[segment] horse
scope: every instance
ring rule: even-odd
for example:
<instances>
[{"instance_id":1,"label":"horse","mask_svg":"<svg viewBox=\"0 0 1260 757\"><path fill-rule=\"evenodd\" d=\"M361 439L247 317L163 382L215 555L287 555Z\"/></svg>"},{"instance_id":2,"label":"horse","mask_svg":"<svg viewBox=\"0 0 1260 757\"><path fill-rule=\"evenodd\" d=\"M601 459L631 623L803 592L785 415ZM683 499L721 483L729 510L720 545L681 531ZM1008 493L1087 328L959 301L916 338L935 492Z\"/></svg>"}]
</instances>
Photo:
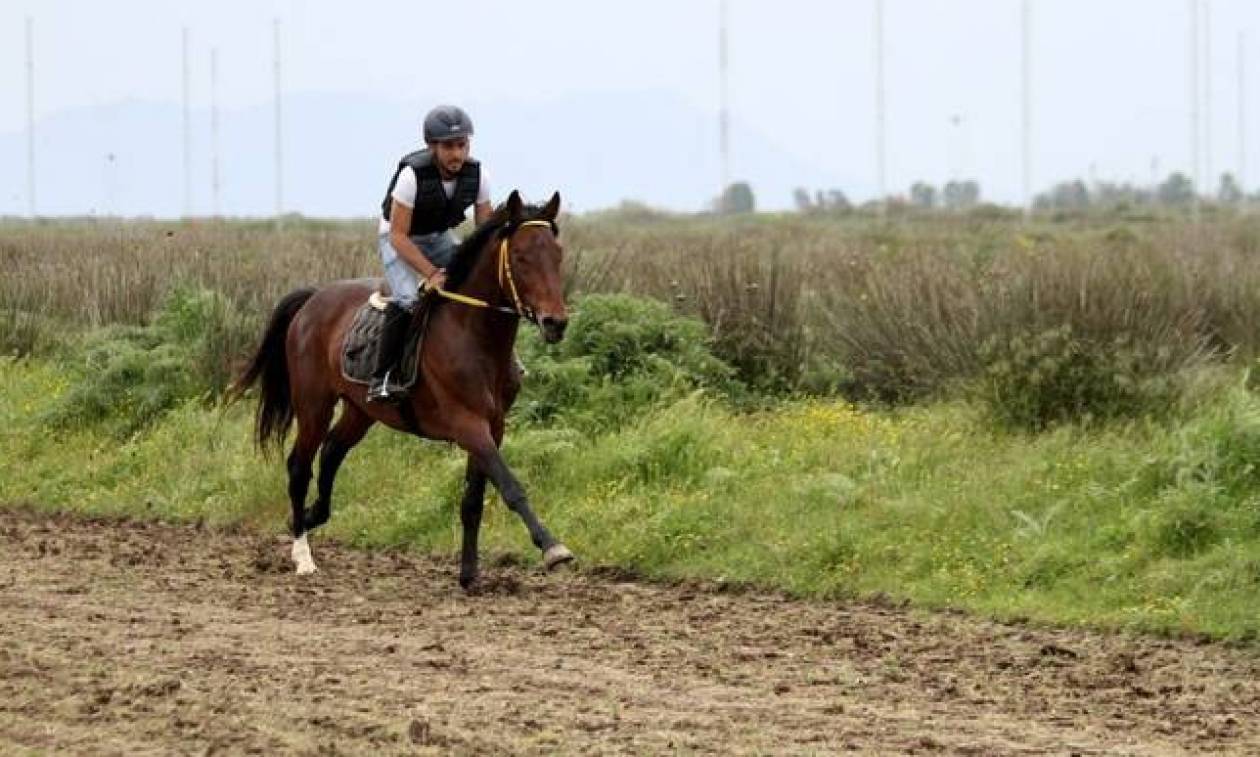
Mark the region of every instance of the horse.
<instances>
[{"instance_id":1,"label":"horse","mask_svg":"<svg viewBox=\"0 0 1260 757\"><path fill-rule=\"evenodd\" d=\"M366 402L367 387L344 378L340 365L343 343L358 310L383 283L380 279L340 280L319 288L300 288L285 295L274 308L254 355L230 390L234 400L256 383L260 386L253 434L262 453L281 450L294 419L297 424L296 440L286 460L293 540L291 556L299 576L317 571L306 534L329 521L334 480L345 457L375 423L423 438L454 443L468 455L459 514L463 525L459 585L469 591L478 579L478 541L487 479L494 485L507 506L521 518L548 571L575 558L549 531L532 510L527 493L500 453L506 418L522 383L512 352L521 319L538 326L547 344L562 340L568 320L561 273L563 249L557 238L560 197L556 192L544 206L526 206L516 191L459 246L448 268L446 288L431 293L414 389L397 404ZM316 499L309 510L306 501L317 451L320 457ZM331 423L338 402L343 409L335 425ZM418 306L413 317L420 318L424 306Z\"/></svg>"}]
</instances>

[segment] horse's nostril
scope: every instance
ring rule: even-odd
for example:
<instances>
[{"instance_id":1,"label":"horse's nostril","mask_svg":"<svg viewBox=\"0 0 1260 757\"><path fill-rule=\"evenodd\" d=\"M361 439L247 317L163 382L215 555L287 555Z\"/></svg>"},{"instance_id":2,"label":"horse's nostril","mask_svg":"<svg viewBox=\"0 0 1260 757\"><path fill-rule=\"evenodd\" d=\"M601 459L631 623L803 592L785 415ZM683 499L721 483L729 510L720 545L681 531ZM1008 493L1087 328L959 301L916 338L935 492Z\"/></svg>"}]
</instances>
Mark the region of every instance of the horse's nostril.
<instances>
[{"instance_id":1,"label":"horse's nostril","mask_svg":"<svg viewBox=\"0 0 1260 757\"><path fill-rule=\"evenodd\" d=\"M541 327L545 338L547 342L552 343L556 342L563 338L567 325L567 319L559 318L552 316L542 316L539 321Z\"/></svg>"}]
</instances>

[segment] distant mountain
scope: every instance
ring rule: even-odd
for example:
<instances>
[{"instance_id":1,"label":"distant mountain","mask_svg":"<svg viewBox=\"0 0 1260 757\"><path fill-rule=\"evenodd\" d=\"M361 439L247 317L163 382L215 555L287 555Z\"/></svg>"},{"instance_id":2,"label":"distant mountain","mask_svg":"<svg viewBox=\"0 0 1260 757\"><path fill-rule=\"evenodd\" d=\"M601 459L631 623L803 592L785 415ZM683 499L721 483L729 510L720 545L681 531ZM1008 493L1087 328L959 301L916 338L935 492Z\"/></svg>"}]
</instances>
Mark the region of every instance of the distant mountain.
<instances>
[{"instance_id":1,"label":"distant mountain","mask_svg":"<svg viewBox=\"0 0 1260 757\"><path fill-rule=\"evenodd\" d=\"M612 206L627 198L679 210L703 210L718 192L716 118L710 113L666 92L589 94L548 101L466 103L478 129L473 152L485 162L496 200L514 187L537 199L559 189L571 209L582 211ZM99 214L177 216L183 208L183 162L180 106L139 100L57 112L37 122L38 210L42 215ZM396 159L418 143L418 122L428 103L407 104L353 95L295 93L284 100L284 209L314 216L367 216L375 213ZM220 112L221 211L228 215L269 215L274 209L273 107L269 104ZM793 186L844 186L844 179L735 123L731 129L736 158L732 178L751 181L760 207L788 208ZM0 134L0 214L25 212L25 133ZM209 111L193 110L192 207L197 216L211 213Z\"/></svg>"}]
</instances>

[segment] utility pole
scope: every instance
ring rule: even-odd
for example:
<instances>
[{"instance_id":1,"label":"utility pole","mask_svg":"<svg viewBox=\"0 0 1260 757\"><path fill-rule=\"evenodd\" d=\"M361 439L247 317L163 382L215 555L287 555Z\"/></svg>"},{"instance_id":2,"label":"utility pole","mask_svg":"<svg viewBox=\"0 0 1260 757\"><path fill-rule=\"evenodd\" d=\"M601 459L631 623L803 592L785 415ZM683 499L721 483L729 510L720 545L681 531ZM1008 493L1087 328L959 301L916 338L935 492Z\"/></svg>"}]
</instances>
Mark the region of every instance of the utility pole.
<instances>
[{"instance_id":1,"label":"utility pole","mask_svg":"<svg viewBox=\"0 0 1260 757\"><path fill-rule=\"evenodd\" d=\"M1032 210L1031 169L1031 0L1022 0L1022 59L1021 63L1022 85L1021 121L1022 125L1022 188L1024 212L1026 217L1030 215Z\"/></svg>"},{"instance_id":2,"label":"utility pole","mask_svg":"<svg viewBox=\"0 0 1260 757\"><path fill-rule=\"evenodd\" d=\"M1237 89L1238 111L1237 117L1238 127L1239 162L1238 171L1238 183L1246 204L1248 159L1247 148L1247 112L1246 105L1247 97L1246 74L1246 35L1242 32L1238 33Z\"/></svg>"},{"instance_id":3,"label":"utility pole","mask_svg":"<svg viewBox=\"0 0 1260 757\"><path fill-rule=\"evenodd\" d=\"M876 142L877 176L879 196L878 200L881 214L886 213L888 197L886 167L886 121L884 39L884 0L875 0L875 60L876 80L875 84L876 106Z\"/></svg>"},{"instance_id":4,"label":"utility pole","mask_svg":"<svg viewBox=\"0 0 1260 757\"><path fill-rule=\"evenodd\" d=\"M719 205L725 196L730 180L729 108L728 4L728 0L720 0L719 11L719 64L720 86L719 136L720 154L720 172Z\"/></svg>"},{"instance_id":5,"label":"utility pole","mask_svg":"<svg viewBox=\"0 0 1260 757\"><path fill-rule=\"evenodd\" d=\"M1203 69L1204 85L1203 144L1205 191L1210 194L1215 180L1213 160L1213 67L1212 44L1212 0L1203 0L1204 17L1203 22L1204 50Z\"/></svg>"},{"instance_id":6,"label":"utility pole","mask_svg":"<svg viewBox=\"0 0 1260 757\"><path fill-rule=\"evenodd\" d=\"M115 217L119 214L116 204L117 174L116 154L111 151L104 156L103 171L104 198L102 204L102 215L106 217Z\"/></svg>"},{"instance_id":7,"label":"utility pole","mask_svg":"<svg viewBox=\"0 0 1260 757\"><path fill-rule=\"evenodd\" d=\"M211 171L212 213L215 218L221 216L220 191L219 138L218 85L218 55L217 48L212 48L210 52L211 135L211 146L212 156Z\"/></svg>"},{"instance_id":8,"label":"utility pole","mask_svg":"<svg viewBox=\"0 0 1260 757\"><path fill-rule=\"evenodd\" d=\"M36 182L34 98L34 55L33 20L30 16L25 21L27 131L27 192L28 214L33 219L36 215Z\"/></svg>"},{"instance_id":9,"label":"utility pole","mask_svg":"<svg viewBox=\"0 0 1260 757\"><path fill-rule=\"evenodd\" d=\"M949 146L949 181L961 182L967 168L965 127L964 123L965 117L963 113L954 113L949 116L949 122L952 127Z\"/></svg>"},{"instance_id":10,"label":"utility pole","mask_svg":"<svg viewBox=\"0 0 1260 757\"><path fill-rule=\"evenodd\" d=\"M190 100L189 30L186 26L182 30L182 144L183 154L183 217L187 218L192 215L192 193L191 166L192 162Z\"/></svg>"},{"instance_id":11,"label":"utility pole","mask_svg":"<svg viewBox=\"0 0 1260 757\"><path fill-rule=\"evenodd\" d=\"M1199 63L1198 0L1188 0L1189 22L1189 52L1188 59L1189 69L1188 74L1190 122L1190 152L1191 174L1193 185L1193 197L1192 206L1195 219L1199 215L1202 184L1200 169L1199 100Z\"/></svg>"},{"instance_id":12,"label":"utility pole","mask_svg":"<svg viewBox=\"0 0 1260 757\"><path fill-rule=\"evenodd\" d=\"M283 157L282 134L282 110L281 95L282 89L281 68L280 21L277 17L273 23L275 110L274 114L275 128L275 213L278 218L283 214Z\"/></svg>"}]
</instances>

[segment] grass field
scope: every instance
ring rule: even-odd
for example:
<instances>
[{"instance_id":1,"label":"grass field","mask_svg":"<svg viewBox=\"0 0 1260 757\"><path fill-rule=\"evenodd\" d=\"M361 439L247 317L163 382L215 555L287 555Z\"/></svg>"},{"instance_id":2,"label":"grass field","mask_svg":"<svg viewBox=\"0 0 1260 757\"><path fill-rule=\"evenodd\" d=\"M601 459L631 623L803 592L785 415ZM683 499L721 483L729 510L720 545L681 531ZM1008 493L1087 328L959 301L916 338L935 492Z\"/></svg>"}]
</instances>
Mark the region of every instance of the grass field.
<instances>
[{"instance_id":1,"label":"grass field","mask_svg":"<svg viewBox=\"0 0 1260 757\"><path fill-rule=\"evenodd\" d=\"M836 400L793 401L767 411L738 415L698 395L667 404L616 432L590 435L565 427L528 427L510 436L506 454L529 487L544 519L590 564L615 565L651 576L698 577L771 586L811 596L889 595L932 607L954 607L1011 617L1252 639L1260 628L1260 507L1253 458L1260 450L1260 403L1236 388L1183 424L1128 423L1090 432L1070 426L1039 435L995 433L973 409L954 403L890 412L863 411ZM282 530L288 516L282 465L258 459L251 448L247 408L221 410L188 401L142 433L121 442L88 429L50 433L38 418L66 387L63 375L49 363L6 361L0 369L7 389L0 403L0 499L82 511L222 522L243 520L269 530ZM454 450L378 430L352 455L339 480L329 533L365 546L402 544L453 555L458 543L457 501L463 460ZM486 547L534 559L516 518L496 504L488 509Z\"/></svg>"}]
</instances>

